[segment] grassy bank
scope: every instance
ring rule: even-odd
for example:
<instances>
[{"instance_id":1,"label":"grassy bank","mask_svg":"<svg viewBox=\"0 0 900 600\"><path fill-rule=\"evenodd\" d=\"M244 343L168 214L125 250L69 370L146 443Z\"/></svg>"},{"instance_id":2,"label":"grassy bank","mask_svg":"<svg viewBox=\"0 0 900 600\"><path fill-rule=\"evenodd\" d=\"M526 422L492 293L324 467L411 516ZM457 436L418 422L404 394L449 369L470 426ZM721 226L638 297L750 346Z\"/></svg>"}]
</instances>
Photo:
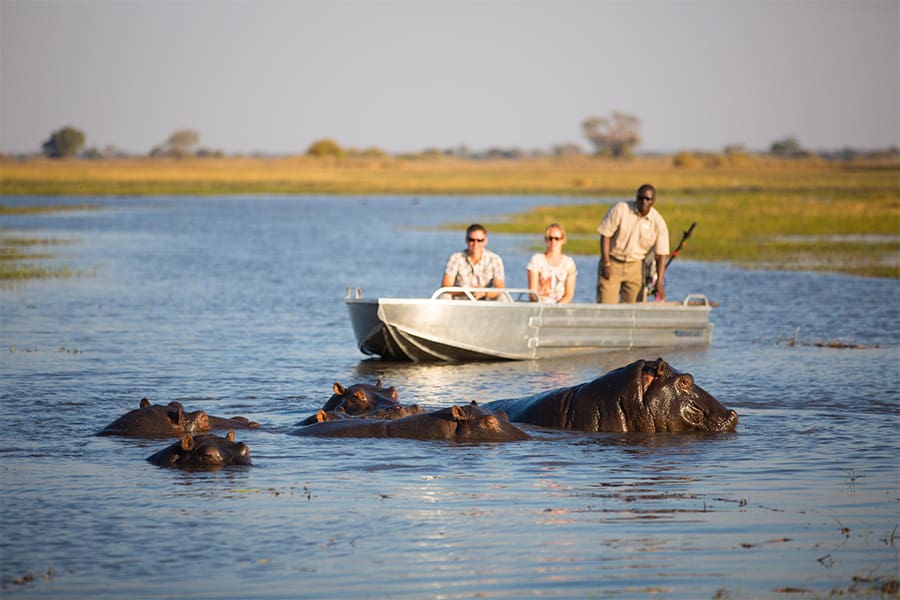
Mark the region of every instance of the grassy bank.
<instances>
[{"instance_id":1,"label":"grassy bank","mask_svg":"<svg viewBox=\"0 0 900 600\"><path fill-rule=\"evenodd\" d=\"M487 226L493 232L534 232L537 245L545 225L555 220L563 224L571 235L565 251L576 254L597 254L596 226L614 198L631 198L639 184L651 181L659 190L658 208L668 221L674 244L693 220L699 225L682 256L697 260L727 261L750 267L837 271L867 276L900 277L900 161L866 161L781 160L745 155L739 163L720 160L693 168L674 168L671 157L644 157L626 162L583 157L477 161L445 157L427 159L368 158L320 159L308 157L264 158L69 160L0 161L0 191L4 195L71 195L76 196L135 195L316 193L331 194L523 194L561 197L552 205ZM597 197L596 205L567 203L569 197ZM0 214L12 214L12 207L0 207Z\"/></svg>"},{"instance_id":2,"label":"grassy bank","mask_svg":"<svg viewBox=\"0 0 900 600\"><path fill-rule=\"evenodd\" d=\"M709 192L690 194L671 194L660 188L657 207L669 224L672 250L693 221L698 224L680 256L696 260L726 261L748 268L764 268L842 272L856 275L900 278L900 203L897 196L876 190L814 191L802 190L774 192ZM536 247L543 247L540 237L546 225L552 222L562 223L570 234L565 251L574 254L597 254L599 250L596 228L611 203L605 202L591 205L559 205L539 207L528 213L515 215L508 221L489 225L489 230L495 232L535 232Z\"/></svg>"}]
</instances>

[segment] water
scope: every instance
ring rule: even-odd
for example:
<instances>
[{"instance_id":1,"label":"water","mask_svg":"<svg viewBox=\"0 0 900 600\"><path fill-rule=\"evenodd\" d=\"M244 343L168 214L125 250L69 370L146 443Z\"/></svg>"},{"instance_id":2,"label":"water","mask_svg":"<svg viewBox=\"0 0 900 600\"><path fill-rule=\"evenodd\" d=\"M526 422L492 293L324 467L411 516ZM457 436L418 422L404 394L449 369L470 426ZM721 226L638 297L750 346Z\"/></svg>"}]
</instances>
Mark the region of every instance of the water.
<instances>
[{"instance_id":1,"label":"water","mask_svg":"<svg viewBox=\"0 0 900 600\"><path fill-rule=\"evenodd\" d=\"M368 359L357 351L342 299L347 286L361 287L366 295L423 296L437 288L448 252L463 247L464 226L539 204L575 201L561 198L443 197L93 198L104 210L3 218L2 224L38 237L72 241L56 247L56 263L76 268L84 277L33 282L0 291L0 454L0 578L3 596L30 598L461 598L584 597L743 598L781 597L788 588L814 595L875 587L898 576L900 366L898 282L824 274L750 271L689 261L689 248L669 269L670 299L700 291L715 301L713 345L704 350L612 353L566 361L429 365L391 363ZM737 433L711 436L564 434L522 443L469 445L393 440L332 440L290 437L283 432L324 403L333 383L384 382L398 387L402 400L433 408L520 395L584 381L639 358L655 359L659 354L741 415ZM174 399L217 415L242 414L266 425L264 430L237 433L251 448L254 467L192 473L156 468L143 460L164 443L93 436L145 396L163 404ZM530 236L490 235L489 247L505 257L508 286L524 287L526 264L542 232ZM579 256L576 301L592 300L596 258ZM841 339L867 347L853 350L818 347L810 343ZM60 199L6 198L4 203L60 203ZM463 225L449 232L433 228L447 222Z\"/></svg>"}]
</instances>

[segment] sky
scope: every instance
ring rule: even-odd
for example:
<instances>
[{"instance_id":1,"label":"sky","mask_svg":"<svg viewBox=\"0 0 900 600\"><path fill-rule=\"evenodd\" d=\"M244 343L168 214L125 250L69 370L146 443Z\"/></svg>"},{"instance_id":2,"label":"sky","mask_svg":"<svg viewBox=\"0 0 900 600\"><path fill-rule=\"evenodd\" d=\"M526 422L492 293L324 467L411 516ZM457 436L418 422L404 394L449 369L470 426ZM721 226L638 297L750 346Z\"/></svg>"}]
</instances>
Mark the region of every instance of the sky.
<instances>
[{"instance_id":1,"label":"sky","mask_svg":"<svg viewBox=\"0 0 900 600\"><path fill-rule=\"evenodd\" d=\"M638 151L720 150L735 143L752 150L767 150L773 142L793 135L805 149L881 149L900 144L900 0L0 0L0 150L10 153L37 151L52 132L69 125L86 133L86 146L145 154L181 128L199 132L201 146L230 153L300 154L314 141L328 136L346 148L378 147L392 153L465 147L475 151L497 148L550 151L554 145L574 143L589 151L580 123L618 110L639 117L643 141Z\"/></svg>"}]
</instances>

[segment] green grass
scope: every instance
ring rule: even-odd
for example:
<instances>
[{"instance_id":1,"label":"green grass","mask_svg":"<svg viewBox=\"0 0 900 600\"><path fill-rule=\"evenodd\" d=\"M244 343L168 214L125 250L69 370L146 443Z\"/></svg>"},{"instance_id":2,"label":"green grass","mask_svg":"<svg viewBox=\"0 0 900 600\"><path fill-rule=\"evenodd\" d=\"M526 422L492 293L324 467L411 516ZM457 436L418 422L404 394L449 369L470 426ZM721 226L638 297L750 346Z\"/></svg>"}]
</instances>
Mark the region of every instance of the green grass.
<instances>
[{"instance_id":1,"label":"green grass","mask_svg":"<svg viewBox=\"0 0 900 600\"><path fill-rule=\"evenodd\" d=\"M668 194L661 189L656 207L668 222L672 250L677 245L683 231L696 221L698 225L678 256L694 260L729 262L747 268L766 268L839 272L864 276L900 278L900 200L897 195L881 189L865 190L794 190L777 192L690 193ZM486 225L490 232L534 233L537 246L545 226L552 222L559 222L566 228L569 238L564 251L571 254L598 255L599 249L597 226L611 203L576 205L571 203L537 208L503 221Z\"/></svg>"}]
</instances>

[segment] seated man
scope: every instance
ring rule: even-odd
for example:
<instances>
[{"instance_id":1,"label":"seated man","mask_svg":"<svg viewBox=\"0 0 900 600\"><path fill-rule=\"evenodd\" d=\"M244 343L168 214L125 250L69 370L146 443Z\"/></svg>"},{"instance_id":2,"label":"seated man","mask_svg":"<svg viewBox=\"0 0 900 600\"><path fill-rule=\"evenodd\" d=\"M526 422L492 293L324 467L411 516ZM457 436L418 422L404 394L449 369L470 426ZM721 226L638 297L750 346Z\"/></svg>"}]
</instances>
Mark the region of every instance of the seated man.
<instances>
[{"instance_id":1,"label":"seated man","mask_svg":"<svg viewBox=\"0 0 900 600\"><path fill-rule=\"evenodd\" d=\"M466 235L467 249L455 252L449 257L443 277L442 288L450 286L484 288L490 287L497 288L505 288L503 261L499 255L485 248L487 241L487 234L485 228L478 224L472 224L467 228ZM496 298L500 294L485 292L472 292L477 300ZM455 297L465 297L465 294L454 294Z\"/></svg>"}]
</instances>

